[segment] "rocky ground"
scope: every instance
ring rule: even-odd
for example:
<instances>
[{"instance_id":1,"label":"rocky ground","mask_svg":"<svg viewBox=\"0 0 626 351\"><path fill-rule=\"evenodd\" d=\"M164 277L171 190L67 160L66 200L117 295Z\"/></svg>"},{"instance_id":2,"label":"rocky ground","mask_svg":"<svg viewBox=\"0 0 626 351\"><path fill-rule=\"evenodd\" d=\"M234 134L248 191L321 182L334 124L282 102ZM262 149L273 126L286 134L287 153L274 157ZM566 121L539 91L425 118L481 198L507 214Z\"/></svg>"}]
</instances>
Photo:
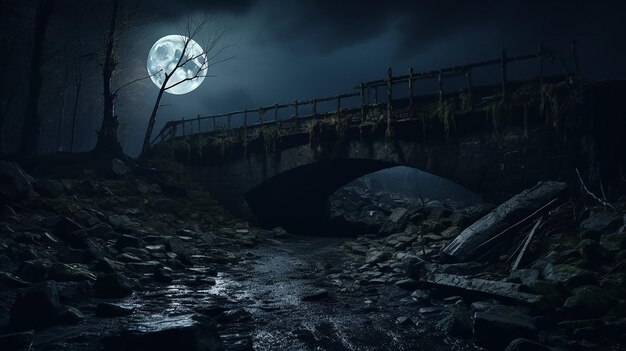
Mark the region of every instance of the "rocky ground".
<instances>
[{"instance_id":1,"label":"rocky ground","mask_svg":"<svg viewBox=\"0 0 626 351\"><path fill-rule=\"evenodd\" d=\"M623 349L626 342L625 264L626 238L624 227L626 201L618 201L607 207L567 199L514 223L505 240L498 240L473 258L452 263L446 255L450 242L458 242L465 232L503 209L489 204L464 209L453 203L399 198L380 194L352 197L355 206L347 205L348 193L334 199L335 212L371 226L370 217L354 215L378 211L378 219L370 234L356 238L294 237L279 229L264 231L232 218L176 165L158 164L159 170L131 167L115 159L103 169L74 171L62 176L32 178L16 165L0 160L0 193L3 199L0 226L0 350L284 350L516 350ZM356 198L375 199L368 204Z\"/></svg>"},{"instance_id":2,"label":"rocky ground","mask_svg":"<svg viewBox=\"0 0 626 351\"><path fill-rule=\"evenodd\" d=\"M397 207L380 230L391 234L369 235L344 243L345 250L363 265L358 269L365 274L365 283L394 284L413 291L410 296L422 302L421 309L436 308L442 315L438 325L449 336L472 341L477 345L492 350L585 350L592 349L611 350L626 349L626 303L624 299L626 286L626 242L625 223L626 201L621 200L610 207L600 205L586 207L571 201L567 201L515 230L509 238L496 244L480 258L447 264L444 249L471 224L480 218L495 213L493 205L484 205L470 209L455 209L436 203L424 206ZM523 250L522 260L517 259Z\"/></svg>"}]
</instances>

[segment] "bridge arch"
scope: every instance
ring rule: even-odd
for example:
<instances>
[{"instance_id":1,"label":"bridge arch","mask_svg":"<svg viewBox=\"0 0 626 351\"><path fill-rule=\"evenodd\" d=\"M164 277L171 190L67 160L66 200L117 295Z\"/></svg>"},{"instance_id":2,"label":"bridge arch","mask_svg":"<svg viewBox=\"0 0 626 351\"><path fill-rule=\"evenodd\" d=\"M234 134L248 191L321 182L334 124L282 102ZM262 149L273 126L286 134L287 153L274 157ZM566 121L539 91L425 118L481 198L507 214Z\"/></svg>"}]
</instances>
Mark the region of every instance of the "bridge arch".
<instances>
[{"instance_id":1,"label":"bridge arch","mask_svg":"<svg viewBox=\"0 0 626 351\"><path fill-rule=\"evenodd\" d=\"M329 204L328 200L331 194L344 185L367 174L383 169L397 166L397 164L384 161L368 159L336 159L311 163L285 171L256 186L244 195L250 209L260 225L267 227L283 226L288 231L303 233L315 233L330 227Z\"/></svg>"}]
</instances>

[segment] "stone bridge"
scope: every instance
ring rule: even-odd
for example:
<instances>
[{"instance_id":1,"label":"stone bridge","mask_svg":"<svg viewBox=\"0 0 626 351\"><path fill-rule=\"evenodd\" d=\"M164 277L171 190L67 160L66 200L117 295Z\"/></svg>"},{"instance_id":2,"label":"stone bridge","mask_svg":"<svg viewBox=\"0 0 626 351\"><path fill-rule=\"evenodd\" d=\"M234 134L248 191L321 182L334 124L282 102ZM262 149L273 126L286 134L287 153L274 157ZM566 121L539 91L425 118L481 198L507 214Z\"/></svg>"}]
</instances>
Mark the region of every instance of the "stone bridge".
<instances>
[{"instance_id":1,"label":"stone bridge","mask_svg":"<svg viewBox=\"0 0 626 351\"><path fill-rule=\"evenodd\" d=\"M527 83L509 84L509 90L518 92L505 99L496 95L462 110L458 93L421 97L419 103L424 109L414 109L406 99L393 100L393 118L386 118L383 108L369 107L365 119L361 120L359 110L346 110L330 115L299 120L289 120L214 136L202 134L177 138L157 145L153 151L153 156L170 157L191 167L194 177L203 181L215 197L230 211L266 227L281 226L293 231L314 232L328 223L328 198L336 190L347 183L368 173L399 165L411 167L446 178L480 194L486 199L497 202L544 179L570 179L577 167L590 176L597 173L600 164L623 164L623 152L603 163L597 156L600 150L617 147L625 151L623 139L616 130L624 130L624 113L615 114L616 96L625 89L622 82L586 85L555 81L545 86L552 90L552 96L535 96ZM482 95L487 96L499 87L489 87ZM597 123L598 116L614 122ZM607 142L605 136L616 135L614 141ZM597 140L596 135L603 135L603 140Z\"/></svg>"}]
</instances>

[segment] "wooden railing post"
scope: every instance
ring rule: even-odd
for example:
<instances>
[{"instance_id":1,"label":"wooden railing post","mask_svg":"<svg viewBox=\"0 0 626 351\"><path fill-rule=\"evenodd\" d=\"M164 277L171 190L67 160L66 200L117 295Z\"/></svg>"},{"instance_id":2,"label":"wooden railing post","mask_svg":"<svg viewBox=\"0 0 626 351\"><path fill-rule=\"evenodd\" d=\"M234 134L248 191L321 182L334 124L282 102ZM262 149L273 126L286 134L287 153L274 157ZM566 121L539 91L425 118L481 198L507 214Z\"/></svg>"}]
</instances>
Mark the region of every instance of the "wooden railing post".
<instances>
[{"instance_id":1,"label":"wooden railing post","mask_svg":"<svg viewBox=\"0 0 626 351\"><path fill-rule=\"evenodd\" d=\"M388 123L390 123L392 111L392 71L391 67L388 67L387 72L387 117Z\"/></svg>"},{"instance_id":2,"label":"wooden railing post","mask_svg":"<svg viewBox=\"0 0 626 351\"><path fill-rule=\"evenodd\" d=\"M341 96L339 93L336 97L336 111L338 114L341 109Z\"/></svg>"},{"instance_id":3,"label":"wooden railing post","mask_svg":"<svg viewBox=\"0 0 626 351\"><path fill-rule=\"evenodd\" d=\"M299 114L298 103L298 99L294 100L294 113L295 125L297 129L299 125Z\"/></svg>"},{"instance_id":4,"label":"wooden railing post","mask_svg":"<svg viewBox=\"0 0 626 351\"><path fill-rule=\"evenodd\" d=\"M216 120L216 118L214 115L212 118L213 126L213 130L214 138L217 138Z\"/></svg>"},{"instance_id":5,"label":"wooden railing post","mask_svg":"<svg viewBox=\"0 0 626 351\"><path fill-rule=\"evenodd\" d=\"M317 98L313 98L312 103L312 114L314 118L317 116Z\"/></svg>"},{"instance_id":6,"label":"wooden railing post","mask_svg":"<svg viewBox=\"0 0 626 351\"><path fill-rule=\"evenodd\" d=\"M244 145L247 141L247 125L248 109L246 109L244 110L243 123L243 137Z\"/></svg>"},{"instance_id":7,"label":"wooden railing post","mask_svg":"<svg viewBox=\"0 0 626 351\"><path fill-rule=\"evenodd\" d=\"M409 116L412 120L413 117L414 109L414 96L413 81L413 77L414 71L412 67L410 67L409 70L408 86L409 94Z\"/></svg>"},{"instance_id":8,"label":"wooden railing post","mask_svg":"<svg viewBox=\"0 0 626 351\"><path fill-rule=\"evenodd\" d=\"M360 101L361 119L363 123L365 120L365 100L364 85L362 82L360 85Z\"/></svg>"},{"instance_id":9,"label":"wooden railing post","mask_svg":"<svg viewBox=\"0 0 626 351\"><path fill-rule=\"evenodd\" d=\"M439 69L437 78L438 82L438 91L439 103L441 104L443 101L443 75L441 69L440 71Z\"/></svg>"},{"instance_id":10,"label":"wooden railing post","mask_svg":"<svg viewBox=\"0 0 626 351\"><path fill-rule=\"evenodd\" d=\"M231 133L231 120L232 114L229 113L227 116L227 125L228 135L232 134Z\"/></svg>"},{"instance_id":11,"label":"wooden railing post","mask_svg":"<svg viewBox=\"0 0 626 351\"><path fill-rule=\"evenodd\" d=\"M185 125L185 121L184 117L181 117L181 121L182 129L183 138L187 137L186 136Z\"/></svg>"},{"instance_id":12,"label":"wooden railing post","mask_svg":"<svg viewBox=\"0 0 626 351\"><path fill-rule=\"evenodd\" d=\"M470 110L473 110L473 90L472 73L472 69L470 65L467 65L466 70L466 77L467 81L468 95L470 106L469 105Z\"/></svg>"},{"instance_id":13,"label":"wooden railing post","mask_svg":"<svg viewBox=\"0 0 626 351\"><path fill-rule=\"evenodd\" d=\"M274 106L274 121L277 122L278 120L278 103L275 103Z\"/></svg>"},{"instance_id":14,"label":"wooden railing post","mask_svg":"<svg viewBox=\"0 0 626 351\"><path fill-rule=\"evenodd\" d=\"M571 53L573 61L574 67L574 74L579 75L579 65L577 48L577 44L576 40L573 40L571 43Z\"/></svg>"},{"instance_id":15,"label":"wooden railing post","mask_svg":"<svg viewBox=\"0 0 626 351\"><path fill-rule=\"evenodd\" d=\"M259 107L258 112L259 125L262 125L263 123L263 117L264 111L262 107Z\"/></svg>"},{"instance_id":16,"label":"wooden railing post","mask_svg":"<svg viewBox=\"0 0 626 351\"><path fill-rule=\"evenodd\" d=\"M539 51L538 55L539 63L539 74L540 88L543 88L544 80L544 48L543 43L539 43Z\"/></svg>"},{"instance_id":17,"label":"wooden railing post","mask_svg":"<svg viewBox=\"0 0 626 351\"><path fill-rule=\"evenodd\" d=\"M374 104L378 105L378 86L374 85L373 87L374 95Z\"/></svg>"},{"instance_id":18,"label":"wooden railing post","mask_svg":"<svg viewBox=\"0 0 626 351\"><path fill-rule=\"evenodd\" d=\"M197 120L198 134L202 133L201 132L200 114L197 114Z\"/></svg>"},{"instance_id":19,"label":"wooden railing post","mask_svg":"<svg viewBox=\"0 0 626 351\"><path fill-rule=\"evenodd\" d=\"M507 94L506 86L507 84L507 65L506 50L502 50L501 55L501 60L502 80L502 94L503 98L506 98Z\"/></svg>"}]
</instances>

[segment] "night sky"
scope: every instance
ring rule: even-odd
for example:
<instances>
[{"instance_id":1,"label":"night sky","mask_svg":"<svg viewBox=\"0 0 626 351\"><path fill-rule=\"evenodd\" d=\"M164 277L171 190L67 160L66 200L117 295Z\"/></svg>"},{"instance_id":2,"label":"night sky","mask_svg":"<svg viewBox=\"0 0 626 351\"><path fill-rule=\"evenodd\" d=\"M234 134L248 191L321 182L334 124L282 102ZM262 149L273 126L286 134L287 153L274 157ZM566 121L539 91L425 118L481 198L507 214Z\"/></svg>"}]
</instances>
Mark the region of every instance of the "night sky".
<instances>
[{"instance_id":1,"label":"night sky","mask_svg":"<svg viewBox=\"0 0 626 351\"><path fill-rule=\"evenodd\" d=\"M328 96L350 91L359 82L382 78L390 65L396 74L405 74L412 65L417 72L498 57L504 47L512 55L537 51L540 42L562 53L568 53L570 40L577 39L582 72L589 79L620 79L626 77L626 30L623 1L490 1L396 1L280 0L212 1L190 0L175 1L153 0L133 5L133 29L122 36L118 53L121 63L120 72L115 79L117 84L145 74L146 58L152 43L166 35L180 33L189 16L204 12L213 16L201 38L212 30L227 29L223 44L232 45L224 55L236 58L210 68L210 75L197 90L182 96L166 95L158 117L156 133L166 120L213 114L289 101ZM149 79L126 88L120 95L116 111L122 122L120 138L126 152L134 156L138 153L147 120L158 90ZM107 19L107 1L98 1L87 7L84 2L59 0L54 22L58 33L67 33L70 26L80 27L84 36L101 37ZM94 143L94 129L100 124L101 109L96 98L90 106L82 107L79 128L86 136L79 141L81 149L89 149ZM94 93L98 88L100 75L94 72Z\"/></svg>"}]
</instances>

